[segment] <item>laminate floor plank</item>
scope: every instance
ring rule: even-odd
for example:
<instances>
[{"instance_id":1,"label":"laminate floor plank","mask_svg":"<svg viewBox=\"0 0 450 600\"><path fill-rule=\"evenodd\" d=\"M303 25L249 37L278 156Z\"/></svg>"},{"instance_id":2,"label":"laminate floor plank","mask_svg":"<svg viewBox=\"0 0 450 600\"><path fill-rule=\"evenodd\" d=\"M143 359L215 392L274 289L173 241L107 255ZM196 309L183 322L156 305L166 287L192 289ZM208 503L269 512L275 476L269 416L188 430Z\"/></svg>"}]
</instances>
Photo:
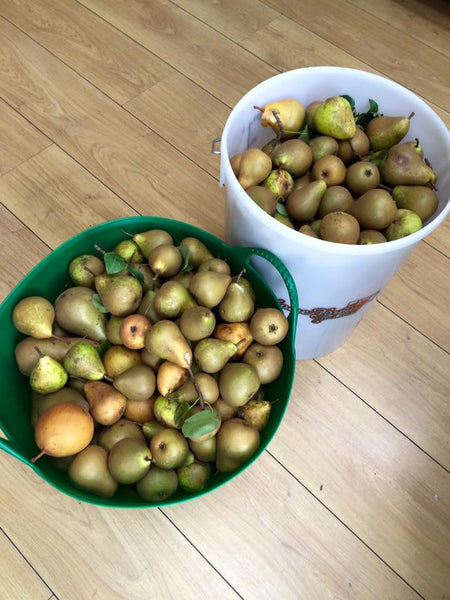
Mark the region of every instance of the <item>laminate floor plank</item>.
<instances>
[{"instance_id":1,"label":"laminate floor plank","mask_svg":"<svg viewBox=\"0 0 450 600\"><path fill-rule=\"evenodd\" d=\"M431 234L426 238L426 242L433 247L444 254L448 258L450 258L450 216L448 216L440 226Z\"/></svg>"},{"instance_id":2,"label":"laminate floor plank","mask_svg":"<svg viewBox=\"0 0 450 600\"><path fill-rule=\"evenodd\" d=\"M301 361L297 366L293 396L280 429L268 449L272 455L380 557L425 598L442 598L450 587L450 475L375 412L315 361Z\"/></svg>"},{"instance_id":3,"label":"laminate floor plank","mask_svg":"<svg viewBox=\"0 0 450 600\"><path fill-rule=\"evenodd\" d=\"M52 144L51 140L44 135L7 104L0 99L0 177L16 166L20 164Z\"/></svg>"},{"instance_id":4,"label":"laminate floor plank","mask_svg":"<svg viewBox=\"0 0 450 600\"><path fill-rule=\"evenodd\" d=\"M419 243L407 260L378 297L381 303L386 306L446 351L450 353L450 319L448 315L448 300L450 296L450 262L444 255L427 244Z\"/></svg>"},{"instance_id":5,"label":"laminate floor plank","mask_svg":"<svg viewBox=\"0 0 450 600\"><path fill-rule=\"evenodd\" d=\"M365 315L350 338L340 349L316 360L326 369L444 467L450 470L450 407L448 401L450 394L450 384L448 376L450 369L450 356L376 301Z\"/></svg>"},{"instance_id":6,"label":"laminate floor plank","mask_svg":"<svg viewBox=\"0 0 450 600\"><path fill-rule=\"evenodd\" d=\"M33 565L60 600L78 600L88 598L99 600L111 600L160 598L193 600L211 595L228 600L240 598L237 594L208 562L158 509L138 510L110 510L76 501L51 487L21 463L3 453L0 458L0 478L3 487L0 503L3 529L25 555L33 558ZM33 523L33 535L23 523Z\"/></svg>"},{"instance_id":7,"label":"laminate floor plank","mask_svg":"<svg viewBox=\"0 0 450 600\"><path fill-rule=\"evenodd\" d=\"M28 598L35 600L48 600L53 593L44 582L39 577L27 561L14 546L5 534L0 529L0 554L2 558L2 575L0 578L0 597L6 600L21 600Z\"/></svg>"},{"instance_id":8,"label":"laminate floor plank","mask_svg":"<svg viewBox=\"0 0 450 600\"><path fill-rule=\"evenodd\" d=\"M450 57L413 38L407 34L356 6L347 2L340 2L338 11L333 0L318 0L313 3L294 3L289 0L266 0L266 4L322 37L342 50L348 52L369 66L392 78L448 111L450 107L448 92L450 65ZM443 40L446 48L450 47L450 37Z\"/></svg>"},{"instance_id":9,"label":"laminate floor plank","mask_svg":"<svg viewBox=\"0 0 450 600\"><path fill-rule=\"evenodd\" d=\"M162 60L82 6L75 0L60 1L54 0L0 0L0 14L10 21L36 41L116 101L121 104L132 98L170 74L172 69Z\"/></svg>"},{"instance_id":10,"label":"laminate floor plank","mask_svg":"<svg viewBox=\"0 0 450 600\"><path fill-rule=\"evenodd\" d=\"M233 106L245 92L261 81L277 73L275 69L261 60L253 54L244 50L226 37L172 3L161 0L80 0L82 4L131 37L229 106Z\"/></svg>"},{"instance_id":11,"label":"laminate floor plank","mask_svg":"<svg viewBox=\"0 0 450 600\"><path fill-rule=\"evenodd\" d=\"M53 56L4 20L0 20L0 54L5 65L0 78L0 95L49 136L71 156L141 214L161 215L177 219L183 219L185 202L192 200L191 223L196 224L207 222L212 233L223 233L223 207L209 206L195 202L198 197L213 197L217 192L217 182L210 175L183 156L165 141ZM183 196L177 196L172 191L177 187L183 188Z\"/></svg>"}]
</instances>

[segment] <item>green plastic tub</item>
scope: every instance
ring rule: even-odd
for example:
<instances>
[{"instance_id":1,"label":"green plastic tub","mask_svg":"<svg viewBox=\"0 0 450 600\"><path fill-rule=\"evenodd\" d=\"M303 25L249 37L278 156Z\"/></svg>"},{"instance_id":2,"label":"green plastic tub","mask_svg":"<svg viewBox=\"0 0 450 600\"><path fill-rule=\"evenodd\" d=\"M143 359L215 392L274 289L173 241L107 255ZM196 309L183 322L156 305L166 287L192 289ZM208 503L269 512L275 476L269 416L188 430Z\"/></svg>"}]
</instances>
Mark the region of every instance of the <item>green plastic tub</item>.
<instances>
[{"instance_id":1,"label":"green plastic tub","mask_svg":"<svg viewBox=\"0 0 450 600\"><path fill-rule=\"evenodd\" d=\"M26 464L39 476L60 491L78 500L97 505L121 508L146 508L180 503L206 494L223 485L237 476L258 458L273 438L283 418L291 392L295 373L295 337L298 309L297 291L290 273L275 255L265 249L233 247L207 232L185 223L163 218L142 216L113 220L88 229L65 242L48 255L13 289L0 306L0 327L2 334L2 343L0 347L0 363L5 376L0 379L0 427L7 438L0 438L0 448ZM277 400L273 406L269 423L261 433L261 443L256 453L240 468L234 472L213 474L207 485L200 493L190 494L181 490L167 500L157 504L146 502L138 497L133 486L120 486L113 498L105 499L83 491L72 485L67 474L55 468L51 460L44 456L34 464L29 460L38 453L30 421L31 391L27 378L20 373L16 364L14 350L17 343L25 336L16 330L12 322L12 310L19 300L29 295L41 295L53 302L66 286L73 286L68 274L68 265L73 258L84 253L96 254L94 243L108 251L113 249L118 242L126 237L122 230L133 233L159 228L170 232L177 244L186 236L198 237L213 254L226 260L235 274L246 268L246 276L256 292L258 306L281 307L268 285L249 262L254 255L261 256L273 264L283 278L290 296L291 311L288 317L290 328L288 335L280 345L284 356L284 364L282 372L278 379L266 387L265 399Z\"/></svg>"}]
</instances>

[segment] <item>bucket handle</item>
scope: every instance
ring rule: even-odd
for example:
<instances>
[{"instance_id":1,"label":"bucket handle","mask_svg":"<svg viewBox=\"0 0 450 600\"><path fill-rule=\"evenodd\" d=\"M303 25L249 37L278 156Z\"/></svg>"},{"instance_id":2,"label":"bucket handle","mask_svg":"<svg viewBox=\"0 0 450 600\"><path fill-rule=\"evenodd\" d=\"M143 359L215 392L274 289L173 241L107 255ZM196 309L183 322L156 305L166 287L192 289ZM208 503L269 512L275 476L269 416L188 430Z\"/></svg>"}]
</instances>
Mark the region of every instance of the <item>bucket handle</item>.
<instances>
[{"instance_id":1,"label":"bucket handle","mask_svg":"<svg viewBox=\"0 0 450 600\"><path fill-rule=\"evenodd\" d=\"M281 260L274 254L270 251L262 248L246 247L238 247L234 246L232 250L241 255L244 260L244 264L249 264L251 258L255 255L262 257L272 264L278 271L282 278L286 286L289 296L290 308L288 318L289 327L292 332L292 346L295 354L295 335L297 324L299 309L297 288L293 278L290 272Z\"/></svg>"},{"instance_id":2,"label":"bucket handle","mask_svg":"<svg viewBox=\"0 0 450 600\"><path fill-rule=\"evenodd\" d=\"M216 138L214 139L213 139L211 147L211 153L214 155L220 155L221 153L220 147L218 150L217 146L221 143L221 138Z\"/></svg>"},{"instance_id":3,"label":"bucket handle","mask_svg":"<svg viewBox=\"0 0 450 600\"><path fill-rule=\"evenodd\" d=\"M14 441L4 438L0 438L0 449L5 451L7 453L16 458L22 462L33 468L35 467L32 462L22 454L17 445Z\"/></svg>"}]
</instances>

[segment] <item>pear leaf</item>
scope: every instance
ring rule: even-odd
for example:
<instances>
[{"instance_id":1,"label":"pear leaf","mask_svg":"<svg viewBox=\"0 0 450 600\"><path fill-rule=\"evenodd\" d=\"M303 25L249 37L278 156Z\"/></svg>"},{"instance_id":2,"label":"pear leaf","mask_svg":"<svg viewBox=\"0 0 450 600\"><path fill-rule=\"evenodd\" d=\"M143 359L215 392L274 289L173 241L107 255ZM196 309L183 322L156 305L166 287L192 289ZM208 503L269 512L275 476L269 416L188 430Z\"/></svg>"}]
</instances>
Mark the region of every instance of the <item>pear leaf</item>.
<instances>
[{"instance_id":1,"label":"pear leaf","mask_svg":"<svg viewBox=\"0 0 450 600\"><path fill-rule=\"evenodd\" d=\"M181 402L180 402L176 409L174 417L174 420L177 425L181 425L185 420L186 416L191 409L191 407L187 402L183 401Z\"/></svg>"},{"instance_id":2,"label":"pear leaf","mask_svg":"<svg viewBox=\"0 0 450 600\"><path fill-rule=\"evenodd\" d=\"M104 339L97 348L97 351L101 359L102 358L106 352L111 346L111 344L108 339Z\"/></svg>"},{"instance_id":3,"label":"pear leaf","mask_svg":"<svg viewBox=\"0 0 450 600\"><path fill-rule=\"evenodd\" d=\"M129 264L128 263L127 268L128 272L132 275L138 280L141 285L144 285L144 276L142 272L138 269Z\"/></svg>"},{"instance_id":4,"label":"pear leaf","mask_svg":"<svg viewBox=\"0 0 450 600\"><path fill-rule=\"evenodd\" d=\"M182 272L187 272L193 269L193 264L192 266L189 262L189 250L188 246L181 244L178 248L182 256L183 260L183 265L181 271Z\"/></svg>"},{"instance_id":5,"label":"pear leaf","mask_svg":"<svg viewBox=\"0 0 450 600\"><path fill-rule=\"evenodd\" d=\"M286 208L283 202L279 201L278 200L276 208L276 212L284 216L289 216Z\"/></svg>"},{"instance_id":6,"label":"pear leaf","mask_svg":"<svg viewBox=\"0 0 450 600\"><path fill-rule=\"evenodd\" d=\"M106 252L103 257L104 259L105 267L107 274L114 274L118 273L124 269L127 265L126 261L119 255L114 252Z\"/></svg>"},{"instance_id":7,"label":"pear leaf","mask_svg":"<svg viewBox=\"0 0 450 600\"><path fill-rule=\"evenodd\" d=\"M92 297L92 301L94 305L97 310L103 313L108 313L108 311L103 304L98 294L94 294Z\"/></svg>"},{"instance_id":8,"label":"pear leaf","mask_svg":"<svg viewBox=\"0 0 450 600\"><path fill-rule=\"evenodd\" d=\"M205 409L193 415L186 419L182 427L182 432L185 437L194 438L200 437L215 430L220 425L221 421L219 413L214 410L207 410Z\"/></svg>"},{"instance_id":9,"label":"pear leaf","mask_svg":"<svg viewBox=\"0 0 450 600\"><path fill-rule=\"evenodd\" d=\"M358 114L356 120L356 125L360 127L364 131L369 121L378 116L383 116L378 112L379 110L378 104L374 99L369 99L369 109L367 112Z\"/></svg>"},{"instance_id":10,"label":"pear leaf","mask_svg":"<svg viewBox=\"0 0 450 600\"><path fill-rule=\"evenodd\" d=\"M351 107L353 113L355 113L355 100L351 96L344 94L342 94L341 97L345 98L349 103Z\"/></svg>"},{"instance_id":11,"label":"pear leaf","mask_svg":"<svg viewBox=\"0 0 450 600\"><path fill-rule=\"evenodd\" d=\"M306 126L301 130L299 135L298 138L308 144L309 144L310 138L311 137L310 134L309 130L308 125L304 125Z\"/></svg>"},{"instance_id":12,"label":"pear leaf","mask_svg":"<svg viewBox=\"0 0 450 600\"><path fill-rule=\"evenodd\" d=\"M371 162L377 166L380 166L383 162L386 157L388 150L384 149L386 150L382 150L372 153L369 158L370 162Z\"/></svg>"}]
</instances>

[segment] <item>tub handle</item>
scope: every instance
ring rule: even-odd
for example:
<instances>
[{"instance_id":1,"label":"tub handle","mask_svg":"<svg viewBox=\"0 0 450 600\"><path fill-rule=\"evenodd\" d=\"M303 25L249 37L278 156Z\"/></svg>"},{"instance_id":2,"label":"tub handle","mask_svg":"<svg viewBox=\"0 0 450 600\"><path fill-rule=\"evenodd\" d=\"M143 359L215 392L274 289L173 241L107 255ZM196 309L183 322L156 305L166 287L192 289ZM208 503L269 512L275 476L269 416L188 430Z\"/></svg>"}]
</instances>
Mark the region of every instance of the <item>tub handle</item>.
<instances>
[{"instance_id":1,"label":"tub handle","mask_svg":"<svg viewBox=\"0 0 450 600\"><path fill-rule=\"evenodd\" d=\"M297 325L299 309L297 288L293 278L290 272L281 260L274 254L270 251L262 248L246 247L238 247L234 246L233 251L240 254L245 264L249 264L251 258L255 255L262 257L272 264L278 271L282 278L286 286L289 296L290 308L288 318L289 327L292 334L292 349L295 355L295 336Z\"/></svg>"},{"instance_id":2,"label":"tub handle","mask_svg":"<svg viewBox=\"0 0 450 600\"><path fill-rule=\"evenodd\" d=\"M0 438L0 449L4 450L7 453L16 458L22 462L34 468L34 466L32 462L22 454L18 447L16 443L12 441L5 438Z\"/></svg>"},{"instance_id":3,"label":"tub handle","mask_svg":"<svg viewBox=\"0 0 450 600\"><path fill-rule=\"evenodd\" d=\"M218 149L217 147L220 143L221 142L221 138L215 138L212 142L211 149L211 153L214 155L220 155L221 153L220 148Z\"/></svg>"}]
</instances>

